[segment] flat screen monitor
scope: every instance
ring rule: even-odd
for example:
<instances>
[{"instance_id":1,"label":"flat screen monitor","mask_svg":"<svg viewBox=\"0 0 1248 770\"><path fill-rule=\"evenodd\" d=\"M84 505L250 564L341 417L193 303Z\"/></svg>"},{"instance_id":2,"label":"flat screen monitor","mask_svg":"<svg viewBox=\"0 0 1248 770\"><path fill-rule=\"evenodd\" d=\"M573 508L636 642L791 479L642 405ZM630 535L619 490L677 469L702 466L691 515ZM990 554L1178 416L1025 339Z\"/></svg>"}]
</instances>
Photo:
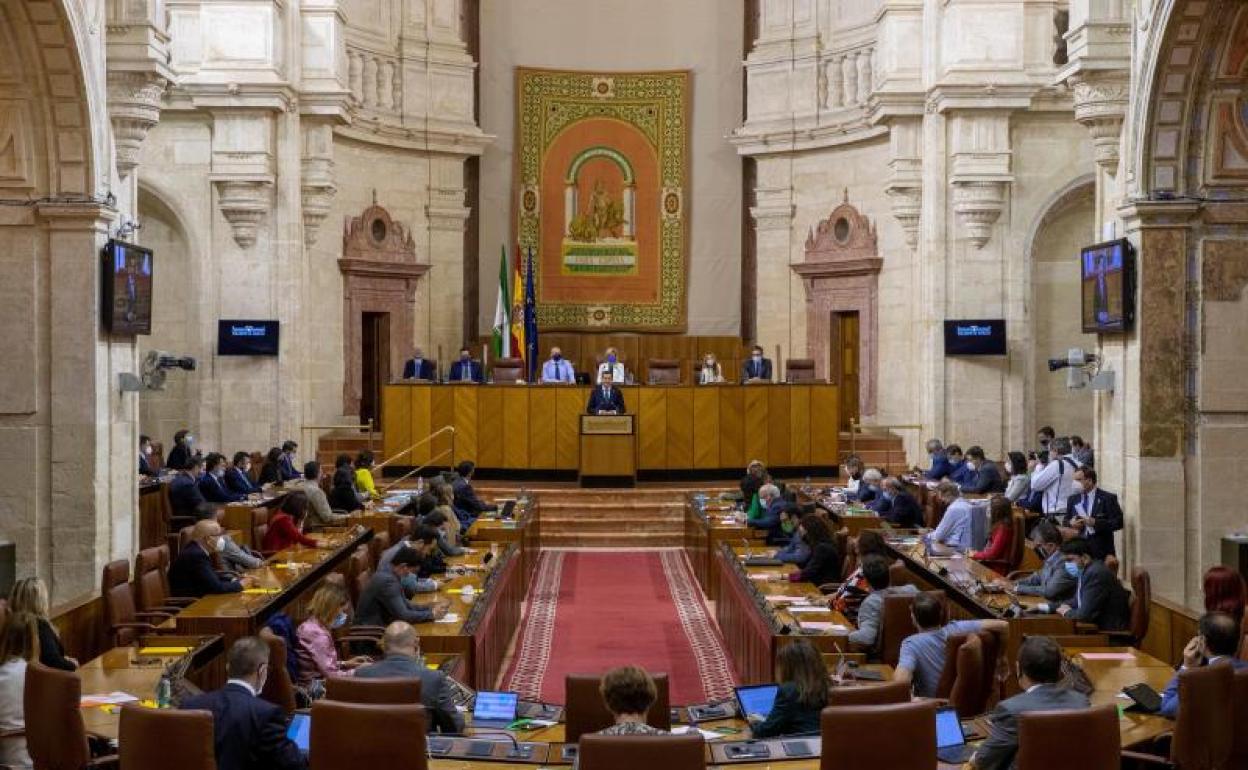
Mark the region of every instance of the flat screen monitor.
<instances>
[{"instance_id":1,"label":"flat screen monitor","mask_svg":"<svg viewBox=\"0 0 1248 770\"><path fill-rule=\"evenodd\" d=\"M505 725L515 721L517 713L519 694L514 692L504 692L478 691L474 705L472 724L480 726L485 725Z\"/></svg>"},{"instance_id":2,"label":"flat screen monitor","mask_svg":"<svg viewBox=\"0 0 1248 770\"><path fill-rule=\"evenodd\" d=\"M111 334L131 336L151 334L151 325L153 286L153 252L149 249L116 240L109 240L102 252L103 321L106 330Z\"/></svg>"},{"instance_id":3,"label":"flat screen monitor","mask_svg":"<svg viewBox=\"0 0 1248 770\"><path fill-rule=\"evenodd\" d=\"M1081 250L1080 260L1082 332L1087 333L1105 334L1122 333L1129 330L1133 319L1134 301L1134 255L1131 243L1124 238L1087 247Z\"/></svg>"},{"instance_id":4,"label":"flat screen monitor","mask_svg":"<svg viewBox=\"0 0 1248 770\"><path fill-rule=\"evenodd\" d=\"M945 355L950 356L993 356L1006 354L1006 322L1002 319L984 320L945 320L944 325L944 333Z\"/></svg>"},{"instance_id":5,"label":"flat screen monitor","mask_svg":"<svg viewBox=\"0 0 1248 770\"><path fill-rule=\"evenodd\" d=\"M271 320L220 320L218 332L218 356L277 356L279 348L279 322Z\"/></svg>"}]
</instances>

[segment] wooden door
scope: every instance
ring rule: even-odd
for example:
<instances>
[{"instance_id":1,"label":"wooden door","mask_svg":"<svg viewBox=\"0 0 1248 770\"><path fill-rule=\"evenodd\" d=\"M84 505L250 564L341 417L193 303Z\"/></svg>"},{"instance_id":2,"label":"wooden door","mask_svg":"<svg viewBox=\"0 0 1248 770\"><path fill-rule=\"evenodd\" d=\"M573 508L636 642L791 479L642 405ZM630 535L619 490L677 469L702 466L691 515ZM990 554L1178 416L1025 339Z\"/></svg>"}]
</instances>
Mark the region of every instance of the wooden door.
<instances>
[{"instance_id":1,"label":"wooden door","mask_svg":"<svg viewBox=\"0 0 1248 770\"><path fill-rule=\"evenodd\" d=\"M851 420L860 421L860 380L859 314L856 310L831 313L829 335L829 364L828 381L839 386L840 398L840 431L849 431Z\"/></svg>"},{"instance_id":2,"label":"wooden door","mask_svg":"<svg viewBox=\"0 0 1248 770\"><path fill-rule=\"evenodd\" d=\"M390 314L381 312L375 313L364 312L362 316L361 330L362 334L361 347L361 392L360 415L361 420L373 419L375 427L381 428L381 395L383 387L391 380L391 365L389 328Z\"/></svg>"}]
</instances>

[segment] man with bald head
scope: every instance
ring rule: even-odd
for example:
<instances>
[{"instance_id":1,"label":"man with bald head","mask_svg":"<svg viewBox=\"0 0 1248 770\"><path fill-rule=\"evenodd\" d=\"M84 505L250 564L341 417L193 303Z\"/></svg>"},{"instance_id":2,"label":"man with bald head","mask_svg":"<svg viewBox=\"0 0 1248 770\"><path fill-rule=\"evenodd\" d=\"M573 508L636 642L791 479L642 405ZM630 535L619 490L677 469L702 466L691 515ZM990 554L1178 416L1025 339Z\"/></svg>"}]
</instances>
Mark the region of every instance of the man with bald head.
<instances>
[{"instance_id":1,"label":"man with bald head","mask_svg":"<svg viewBox=\"0 0 1248 770\"><path fill-rule=\"evenodd\" d=\"M463 719L456 707L452 695L452 690L443 672L427 668L420 655L419 638L413 626L403 621L396 621L386 627L381 643L385 656L383 660L356 670L354 674L355 678L415 678L421 681L421 700L430 721L430 730L459 733L463 731Z\"/></svg>"},{"instance_id":2,"label":"man with bald head","mask_svg":"<svg viewBox=\"0 0 1248 770\"><path fill-rule=\"evenodd\" d=\"M244 577L238 580L221 578L215 570L212 558L213 554L223 549L223 534L220 525L213 519L202 519L192 527L191 540L180 552L170 566L168 576L172 595L186 597L201 597L206 595L242 592L243 588L254 584L254 578Z\"/></svg>"}]
</instances>

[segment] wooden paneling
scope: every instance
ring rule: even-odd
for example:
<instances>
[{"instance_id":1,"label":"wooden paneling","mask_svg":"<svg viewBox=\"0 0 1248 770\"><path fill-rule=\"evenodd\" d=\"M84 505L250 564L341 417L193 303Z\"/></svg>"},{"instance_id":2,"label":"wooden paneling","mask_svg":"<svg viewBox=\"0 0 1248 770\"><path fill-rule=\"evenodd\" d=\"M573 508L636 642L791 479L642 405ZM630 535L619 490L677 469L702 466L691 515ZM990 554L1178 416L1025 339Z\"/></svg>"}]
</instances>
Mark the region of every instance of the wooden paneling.
<instances>
[{"instance_id":1,"label":"wooden paneling","mask_svg":"<svg viewBox=\"0 0 1248 770\"><path fill-rule=\"evenodd\" d=\"M811 423L810 433L811 448L810 465L822 467L835 467L838 463L839 390L834 386L811 387L810 404Z\"/></svg>"},{"instance_id":2,"label":"wooden paneling","mask_svg":"<svg viewBox=\"0 0 1248 770\"><path fill-rule=\"evenodd\" d=\"M636 471L636 437L632 435L584 435L580 437L583 460L581 471L584 476L609 476L632 477Z\"/></svg>"},{"instance_id":3,"label":"wooden paneling","mask_svg":"<svg viewBox=\"0 0 1248 770\"><path fill-rule=\"evenodd\" d=\"M584 413L589 396L589 388L561 386L554 390L557 395L556 410L556 467L561 470L576 470L579 464L579 416Z\"/></svg>"},{"instance_id":4,"label":"wooden paneling","mask_svg":"<svg viewBox=\"0 0 1248 770\"><path fill-rule=\"evenodd\" d=\"M685 387L666 388L667 433L666 452L666 465L669 470L685 470L693 467L693 389Z\"/></svg>"},{"instance_id":5,"label":"wooden paneling","mask_svg":"<svg viewBox=\"0 0 1248 770\"><path fill-rule=\"evenodd\" d=\"M744 468L747 462L744 444L745 425L744 420L744 386L719 386L714 389L720 394L720 438L719 455L720 467Z\"/></svg>"},{"instance_id":6,"label":"wooden paneling","mask_svg":"<svg viewBox=\"0 0 1248 770\"><path fill-rule=\"evenodd\" d=\"M503 435L503 468L512 469L524 469L529 467L529 419L528 388L515 386L503 389L503 413L502 417Z\"/></svg>"},{"instance_id":7,"label":"wooden paneling","mask_svg":"<svg viewBox=\"0 0 1248 770\"><path fill-rule=\"evenodd\" d=\"M481 388L463 386L456 390L453 410L455 431L455 463L470 460L477 463L481 463L478 451L478 393Z\"/></svg>"},{"instance_id":8,"label":"wooden paneling","mask_svg":"<svg viewBox=\"0 0 1248 770\"><path fill-rule=\"evenodd\" d=\"M692 405L693 453L691 467L699 469L713 469L719 467L720 423L720 388L698 388L693 390Z\"/></svg>"},{"instance_id":9,"label":"wooden paneling","mask_svg":"<svg viewBox=\"0 0 1248 770\"><path fill-rule=\"evenodd\" d=\"M429 436L432 431L431 410L434 388L428 387L411 387L411 414L410 418L411 432L411 443L415 443ZM413 466L428 463L432 454L430 443L427 442L415 448L409 455L407 462Z\"/></svg>"},{"instance_id":10,"label":"wooden paneling","mask_svg":"<svg viewBox=\"0 0 1248 770\"><path fill-rule=\"evenodd\" d=\"M510 388L499 386L480 389L477 396L478 410L478 465L489 468L500 468L504 466L503 394Z\"/></svg>"},{"instance_id":11,"label":"wooden paneling","mask_svg":"<svg viewBox=\"0 0 1248 770\"><path fill-rule=\"evenodd\" d=\"M458 395L456 391L472 388L477 386L452 386L454 387L431 388L430 431L432 433L454 424L455 412L454 404ZM452 434L448 431L433 439L430 446L430 456L436 465L454 465L454 459L451 452L452 446Z\"/></svg>"},{"instance_id":12,"label":"wooden paneling","mask_svg":"<svg viewBox=\"0 0 1248 770\"><path fill-rule=\"evenodd\" d=\"M665 334L626 334L559 332L542 332L540 357L545 361L552 347L559 347L567 360L573 363L577 371L588 372L594 370L598 359L609 345L617 347L627 368L639 382L645 382L648 371L647 362L652 358L673 358L681 360L682 382L691 384L692 367L708 352L714 353L721 364L725 375L732 382L739 381L742 362L748 357L748 346L737 336L696 336ZM777 377L783 372L783 361L773 361ZM480 338L474 348L479 351L481 344L489 344L489 338ZM768 350L768 355L774 355L774 350Z\"/></svg>"},{"instance_id":13,"label":"wooden paneling","mask_svg":"<svg viewBox=\"0 0 1248 770\"><path fill-rule=\"evenodd\" d=\"M790 386L789 391L790 396L789 411L789 432L790 466L810 466L812 424L810 410L810 396L811 388L807 386Z\"/></svg>"},{"instance_id":14,"label":"wooden paneling","mask_svg":"<svg viewBox=\"0 0 1248 770\"><path fill-rule=\"evenodd\" d=\"M640 388L635 390L638 407L638 417L636 423L637 436L638 468L642 470L663 470L666 464L667 416L666 388Z\"/></svg>"},{"instance_id":15,"label":"wooden paneling","mask_svg":"<svg viewBox=\"0 0 1248 770\"><path fill-rule=\"evenodd\" d=\"M767 448L768 466L785 467L792 465L790 457L790 387L782 388L766 388L767 400L767 421L768 443Z\"/></svg>"},{"instance_id":16,"label":"wooden paneling","mask_svg":"<svg viewBox=\"0 0 1248 770\"><path fill-rule=\"evenodd\" d=\"M552 469L557 468L556 437L557 405L558 391L551 388L534 388L529 393L529 468Z\"/></svg>"},{"instance_id":17,"label":"wooden paneling","mask_svg":"<svg viewBox=\"0 0 1248 770\"><path fill-rule=\"evenodd\" d=\"M743 390L743 422L744 430L742 440L746 462L756 459L764 460L769 457L768 450L769 428L768 423L769 387L745 386Z\"/></svg>"},{"instance_id":18,"label":"wooden paneling","mask_svg":"<svg viewBox=\"0 0 1248 770\"><path fill-rule=\"evenodd\" d=\"M386 458L393 457L411 444L411 412L412 386L392 385L384 389L382 410L383 422L387 427L383 434L383 450ZM399 464L408 465L407 458L400 458Z\"/></svg>"},{"instance_id":19,"label":"wooden paneling","mask_svg":"<svg viewBox=\"0 0 1248 770\"><path fill-rule=\"evenodd\" d=\"M1140 647L1143 651L1171 664L1177 665L1182 662L1182 652L1185 645L1198 634L1199 613L1162 599L1154 599L1151 605L1149 628Z\"/></svg>"}]
</instances>

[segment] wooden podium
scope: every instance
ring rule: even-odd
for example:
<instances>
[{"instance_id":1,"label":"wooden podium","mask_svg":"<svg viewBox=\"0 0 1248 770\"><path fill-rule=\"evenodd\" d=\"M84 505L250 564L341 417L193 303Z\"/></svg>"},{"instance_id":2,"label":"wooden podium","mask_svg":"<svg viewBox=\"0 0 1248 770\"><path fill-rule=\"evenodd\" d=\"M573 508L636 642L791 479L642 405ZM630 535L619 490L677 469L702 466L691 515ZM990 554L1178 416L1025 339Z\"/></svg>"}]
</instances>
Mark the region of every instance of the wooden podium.
<instances>
[{"instance_id":1,"label":"wooden podium","mask_svg":"<svg viewBox=\"0 0 1248 770\"><path fill-rule=\"evenodd\" d=\"M581 415L580 422L579 482L582 487L621 486L632 487L636 481L636 437L633 414L619 415Z\"/></svg>"}]
</instances>

